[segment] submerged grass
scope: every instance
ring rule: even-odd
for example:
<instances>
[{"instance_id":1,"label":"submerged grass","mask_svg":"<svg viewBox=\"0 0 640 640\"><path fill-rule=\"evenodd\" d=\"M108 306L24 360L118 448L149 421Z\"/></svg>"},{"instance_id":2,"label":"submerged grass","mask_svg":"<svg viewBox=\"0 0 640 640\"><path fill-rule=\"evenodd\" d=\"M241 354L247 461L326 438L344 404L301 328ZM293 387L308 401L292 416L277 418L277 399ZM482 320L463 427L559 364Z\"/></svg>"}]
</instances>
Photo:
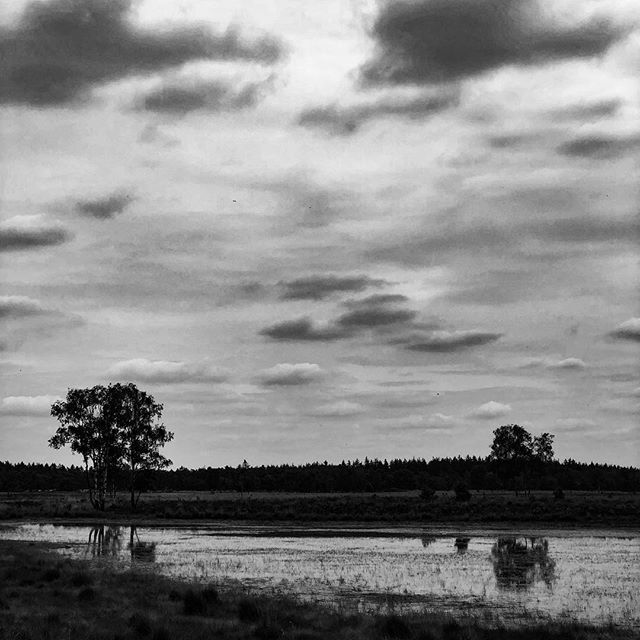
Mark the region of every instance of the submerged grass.
<instances>
[{"instance_id":1,"label":"submerged grass","mask_svg":"<svg viewBox=\"0 0 640 640\"><path fill-rule=\"evenodd\" d=\"M608 627L590 627L567 623L534 624L529 629L511 629L489 625L481 619L459 618L431 612L400 615L344 614L317 604L302 603L285 596L248 595L245 591L210 585L187 584L149 573L131 570L117 573L112 566L91 566L85 561L62 558L45 547L30 543L0 541L0 638L16 640L52 640L58 638L71 638L79 640L132 640L138 638L153 640L203 640L213 638L233 640L395 640L627 640L640 637L637 631Z\"/></svg>"}]
</instances>

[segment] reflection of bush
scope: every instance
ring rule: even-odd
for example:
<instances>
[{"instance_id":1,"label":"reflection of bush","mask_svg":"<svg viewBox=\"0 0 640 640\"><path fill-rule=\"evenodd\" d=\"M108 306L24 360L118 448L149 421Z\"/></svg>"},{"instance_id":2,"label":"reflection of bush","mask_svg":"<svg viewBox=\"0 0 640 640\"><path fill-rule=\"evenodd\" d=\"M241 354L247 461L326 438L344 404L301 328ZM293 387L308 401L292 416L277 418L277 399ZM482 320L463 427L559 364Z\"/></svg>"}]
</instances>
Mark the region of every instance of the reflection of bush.
<instances>
[{"instance_id":1,"label":"reflection of bush","mask_svg":"<svg viewBox=\"0 0 640 640\"><path fill-rule=\"evenodd\" d=\"M512 537L500 537L493 546L491 552L495 577L498 588L503 589L518 590L530 588L535 582L542 581L550 588L554 579L555 562L548 556L548 542L545 538L525 537L520 538Z\"/></svg>"},{"instance_id":2,"label":"reflection of bush","mask_svg":"<svg viewBox=\"0 0 640 640\"><path fill-rule=\"evenodd\" d=\"M92 556L116 556L119 552L122 544L121 537L121 527L115 526L108 526L100 525L92 528L90 532L87 547Z\"/></svg>"},{"instance_id":3,"label":"reflection of bush","mask_svg":"<svg viewBox=\"0 0 640 640\"><path fill-rule=\"evenodd\" d=\"M132 560L135 560L145 562L155 562L155 557L156 543L143 542L138 538L137 529L135 526L130 526L130 537L129 548Z\"/></svg>"},{"instance_id":4,"label":"reflection of bush","mask_svg":"<svg viewBox=\"0 0 640 640\"><path fill-rule=\"evenodd\" d=\"M426 548L435 542L438 539L434 536L427 535L420 537L423 548Z\"/></svg>"},{"instance_id":5,"label":"reflection of bush","mask_svg":"<svg viewBox=\"0 0 640 640\"><path fill-rule=\"evenodd\" d=\"M456 548L458 553L462 554L466 552L471 538L467 537L459 537L455 539L454 545Z\"/></svg>"}]
</instances>

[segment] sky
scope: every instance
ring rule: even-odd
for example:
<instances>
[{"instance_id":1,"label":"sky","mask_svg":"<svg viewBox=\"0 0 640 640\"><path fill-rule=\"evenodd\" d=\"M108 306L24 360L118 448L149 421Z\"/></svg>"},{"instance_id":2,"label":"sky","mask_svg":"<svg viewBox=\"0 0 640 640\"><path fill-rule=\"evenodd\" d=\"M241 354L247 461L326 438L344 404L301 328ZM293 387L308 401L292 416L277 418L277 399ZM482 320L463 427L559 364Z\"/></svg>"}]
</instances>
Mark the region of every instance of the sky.
<instances>
[{"instance_id":1,"label":"sky","mask_svg":"<svg viewBox=\"0 0 640 640\"><path fill-rule=\"evenodd\" d=\"M517 423L533 433L552 432L557 457L629 465L640 463L640 327L638 249L640 230L640 5L634 0L124 0L10 0L0 6L0 380L0 460L79 463L68 451L52 451L46 443L57 427L49 408L71 388L132 381L164 405L163 421L176 435L164 452L178 466L194 467L376 458L488 455L494 428Z\"/></svg>"}]
</instances>

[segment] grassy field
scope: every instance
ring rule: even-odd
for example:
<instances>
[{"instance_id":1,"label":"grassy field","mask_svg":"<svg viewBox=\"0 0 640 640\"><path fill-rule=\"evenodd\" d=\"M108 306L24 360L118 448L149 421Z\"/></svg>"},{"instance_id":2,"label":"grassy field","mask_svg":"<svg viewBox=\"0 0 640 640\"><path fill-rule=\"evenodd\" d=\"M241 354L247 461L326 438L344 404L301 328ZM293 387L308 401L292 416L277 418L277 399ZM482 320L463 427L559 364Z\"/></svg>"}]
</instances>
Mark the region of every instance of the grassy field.
<instances>
[{"instance_id":1,"label":"grassy field","mask_svg":"<svg viewBox=\"0 0 640 640\"><path fill-rule=\"evenodd\" d=\"M188 584L133 570L117 573L107 565L95 566L84 561L63 558L44 546L14 542L0 542L0 638L11 640L47 640L71 638L75 640L125 640L139 638L154 640L256 639L260 640L378 640L393 639L426 640L597 640L617 640L639 638L638 632L610 627L587 627L564 623L551 623L526 629L512 629L486 626L486 622L471 618L454 619L434 612L405 615L346 614L315 604L305 604L283 597L253 595L237 588L226 588L222 585L202 585Z\"/></svg>"},{"instance_id":2,"label":"grassy field","mask_svg":"<svg viewBox=\"0 0 640 640\"><path fill-rule=\"evenodd\" d=\"M566 492L563 499L555 499L551 492L535 492L530 495L516 495L506 492L472 492L469 502L456 501L453 493L441 492L429 500L421 499L419 492L344 494L326 494L201 492L149 493L141 497L136 517L146 521L192 521L299 522L354 522L400 524L467 523L488 524L535 523L551 527L577 526L640 527L640 494L617 492ZM77 520L92 518L97 515L90 505L86 494L57 492L0 494L0 519ZM127 495L117 495L107 509L110 520L131 519L131 513Z\"/></svg>"}]
</instances>

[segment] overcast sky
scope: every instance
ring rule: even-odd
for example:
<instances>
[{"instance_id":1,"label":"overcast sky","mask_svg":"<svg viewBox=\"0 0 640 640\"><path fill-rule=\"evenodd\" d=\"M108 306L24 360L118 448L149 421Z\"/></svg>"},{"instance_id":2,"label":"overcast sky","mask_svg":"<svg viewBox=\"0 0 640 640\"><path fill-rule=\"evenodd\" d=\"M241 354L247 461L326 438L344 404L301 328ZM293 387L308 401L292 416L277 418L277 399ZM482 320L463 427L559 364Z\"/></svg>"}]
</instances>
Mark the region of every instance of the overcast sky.
<instances>
[{"instance_id":1,"label":"overcast sky","mask_svg":"<svg viewBox=\"0 0 640 640\"><path fill-rule=\"evenodd\" d=\"M640 142L640 6L636 0L428 0L386 3L369 0L59 0L32 3L10 0L0 7L0 154L1 348L0 460L79 462L46 446L57 424L49 415L50 404L70 388L133 381L165 405L164 421L176 434L166 451L177 466L208 466L416 456L487 455L493 428L511 423L555 434L557 456L637 466L640 460L638 271Z\"/></svg>"}]
</instances>

